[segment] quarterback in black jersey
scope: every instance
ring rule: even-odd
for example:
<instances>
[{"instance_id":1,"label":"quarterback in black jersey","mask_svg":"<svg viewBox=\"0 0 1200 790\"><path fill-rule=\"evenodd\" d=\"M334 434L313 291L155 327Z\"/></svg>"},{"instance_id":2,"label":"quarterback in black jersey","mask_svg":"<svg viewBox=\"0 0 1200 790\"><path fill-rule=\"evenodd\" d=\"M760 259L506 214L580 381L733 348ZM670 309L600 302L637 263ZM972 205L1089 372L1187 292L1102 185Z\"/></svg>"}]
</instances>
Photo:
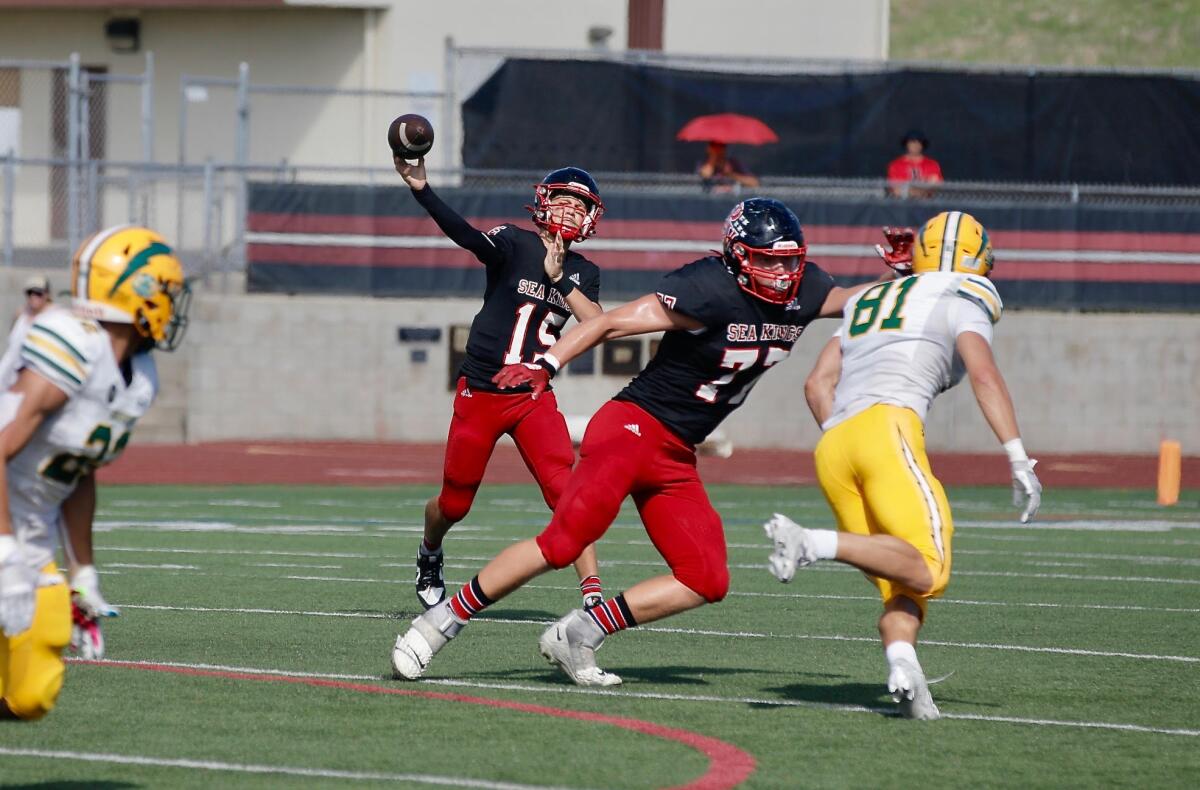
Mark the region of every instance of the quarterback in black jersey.
<instances>
[{"instance_id":1,"label":"quarterback in black jersey","mask_svg":"<svg viewBox=\"0 0 1200 790\"><path fill-rule=\"evenodd\" d=\"M505 365L532 362L558 340L563 325L572 314L580 321L599 315L599 267L569 247L594 233L603 208L596 183L587 172L573 166L552 171L535 188L533 215L536 232L504 224L482 233L445 204L428 185L423 159L412 165L397 157L395 167L420 203L447 237L473 254L487 268L483 306L473 320L459 377L447 443L442 490L425 507L424 538L418 551L416 589L419 600L426 609L445 598L442 541L449 528L467 515L497 440L506 433L512 437L552 510L556 505L568 479L575 456L565 421L552 397L534 398L529 387L502 393L491 380ZM602 601L594 549L590 547L575 562L585 605Z\"/></svg>"},{"instance_id":2,"label":"quarterback in black jersey","mask_svg":"<svg viewBox=\"0 0 1200 790\"><path fill-rule=\"evenodd\" d=\"M816 318L840 315L848 298L859 290L836 287L831 277L807 259L803 233L795 214L776 199L754 198L736 204L725 222L722 255L696 260L665 276L656 291L570 330L536 362L505 367L495 379L500 387L531 384L537 397L560 366L605 340L659 331L666 332L655 356L640 374L590 420L577 465L548 527L538 537L506 548L448 603L425 612L395 644L392 667L399 678L419 678L434 654L477 612L545 571L566 566L607 531L626 496L632 495L650 538L669 565L672 573L648 579L595 607L570 612L544 632L539 645L543 655L581 685L616 685L621 679L595 666L594 653L608 634L722 599L728 591L729 577L722 524L697 475L694 446L745 400L761 373L786 358L807 325Z\"/></svg>"}]
</instances>

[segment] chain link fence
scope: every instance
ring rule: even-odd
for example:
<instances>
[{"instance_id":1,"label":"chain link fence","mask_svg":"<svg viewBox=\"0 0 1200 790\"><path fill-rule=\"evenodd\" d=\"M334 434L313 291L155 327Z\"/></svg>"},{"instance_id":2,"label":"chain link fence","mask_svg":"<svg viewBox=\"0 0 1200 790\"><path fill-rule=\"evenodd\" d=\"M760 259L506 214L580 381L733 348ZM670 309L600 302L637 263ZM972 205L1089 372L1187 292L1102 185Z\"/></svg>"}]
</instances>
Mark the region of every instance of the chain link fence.
<instances>
[{"instance_id":1,"label":"chain link fence","mask_svg":"<svg viewBox=\"0 0 1200 790\"><path fill-rule=\"evenodd\" d=\"M169 235L194 275L219 275L245 267L246 186L250 181L401 186L385 147L384 133L392 117L406 111L429 116L439 136L429 166L432 183L501 191L526 190L545 174L538 170L462 170L456 141L461 140L457 107L509 57L547 57L534 51L458 48L448 43L445 92L391 91L253 83L248 66L229 77L183 75L179 83L178 143L175 151L155 151L155 117L153 54L140 74L112 74L82 65L76 56L60 61L0 60L0 265L66 265L77 243L91 231L119 222L147 223ZM936 186L936 201L959 200L977 205L1059 206L1080 203L1120 206L1200 206L1200 190L1112 185L949 182ZM589 51L551 55L760 73L851 67L855 64L813 63L799 60L662 56L650 53ZM872 200L885 195L884 180L765 176L755 192L785 199ZM606 198L615 209L622 196L681 197L703 193L698 179L692 174L596 172Z\"/></svg>"}]
</instances>

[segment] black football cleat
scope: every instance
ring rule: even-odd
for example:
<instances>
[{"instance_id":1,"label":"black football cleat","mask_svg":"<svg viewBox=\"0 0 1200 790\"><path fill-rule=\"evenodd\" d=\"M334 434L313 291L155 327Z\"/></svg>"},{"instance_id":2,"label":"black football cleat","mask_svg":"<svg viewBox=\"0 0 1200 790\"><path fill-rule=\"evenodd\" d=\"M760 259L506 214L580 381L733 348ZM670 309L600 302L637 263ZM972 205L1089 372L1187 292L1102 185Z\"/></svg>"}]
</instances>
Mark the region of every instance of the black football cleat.
<instances>
[{"instance_id":1,"label":"black football cleat","mask_svg":"<svg viewBox=\"0 0 1200 790\"><path fill-rule=\"evenodd\" d=\"M415 584L417 596L423 608L427 610L443 601L446 596L446 591L443 573L444 553L439 550L432 554L425 554L419 551L417 558L417 572Z\"/></svg>"}]
</instances>

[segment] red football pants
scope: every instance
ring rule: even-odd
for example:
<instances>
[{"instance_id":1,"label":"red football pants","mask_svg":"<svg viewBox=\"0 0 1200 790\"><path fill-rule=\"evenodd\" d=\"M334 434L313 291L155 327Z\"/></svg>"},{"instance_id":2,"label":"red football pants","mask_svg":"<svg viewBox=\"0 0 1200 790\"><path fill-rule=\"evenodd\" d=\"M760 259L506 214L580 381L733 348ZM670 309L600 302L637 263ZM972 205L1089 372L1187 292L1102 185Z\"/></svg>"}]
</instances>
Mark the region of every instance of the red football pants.
<instances>
[{"instance_id":1,"label":"red football pants","mask_svg":"<svg viewBox=\"0 0 1200 790\"><path fill-rule=\"evenodd\" d=\"M569 477L574 460L574 454L565 420L558 410L554 393L547 391L534 401L528 393L498 393L471 391L464 378L459 378L447 442L442 489L438 498L438 505L444 517L453 523L462 520L470 509L497 441L504 434L511 435L526 465L533 475L548 506L553 509L558 502Z\"/></svg>"},{"instance_id":2,"label":"red football pants","mask_svg":"<svg viewBox=\"0 0 1200 790\"><path fill-rule=\"evenodd\" d=\"M667 562L677 580L710 602L720 601L728 593L729 581L725 540L719 515L712 506L697 473L695 451L647 412L627 401L610 401L597 412L588 425L578 462L549 525L535 540L548 564L560 569L576 560L585 548L600 539L616 517L626 495L632 495L650 539Z\"/></svg>"}]
</instances>

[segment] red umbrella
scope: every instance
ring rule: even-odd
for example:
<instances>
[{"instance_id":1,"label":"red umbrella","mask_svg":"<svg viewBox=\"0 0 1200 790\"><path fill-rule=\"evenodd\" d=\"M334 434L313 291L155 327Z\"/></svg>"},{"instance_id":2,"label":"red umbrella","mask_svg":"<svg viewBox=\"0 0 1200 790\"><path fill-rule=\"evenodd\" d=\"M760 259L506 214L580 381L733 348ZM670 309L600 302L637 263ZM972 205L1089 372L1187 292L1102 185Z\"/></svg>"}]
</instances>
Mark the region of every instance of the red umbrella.
<instances>
[{"instance_id":1,"label":"red umbrella","mask_svg":"<svg viewBox=\"0 0 1200 790\"><path fill-rule=\"evenodd\" d=\"M761 121L753 117L731 113L698 116L687 123L676 135L676 140L687 141L701 141L758 145L778 142L778 137L771 128Z\"/></svg>"}]
</instances>

